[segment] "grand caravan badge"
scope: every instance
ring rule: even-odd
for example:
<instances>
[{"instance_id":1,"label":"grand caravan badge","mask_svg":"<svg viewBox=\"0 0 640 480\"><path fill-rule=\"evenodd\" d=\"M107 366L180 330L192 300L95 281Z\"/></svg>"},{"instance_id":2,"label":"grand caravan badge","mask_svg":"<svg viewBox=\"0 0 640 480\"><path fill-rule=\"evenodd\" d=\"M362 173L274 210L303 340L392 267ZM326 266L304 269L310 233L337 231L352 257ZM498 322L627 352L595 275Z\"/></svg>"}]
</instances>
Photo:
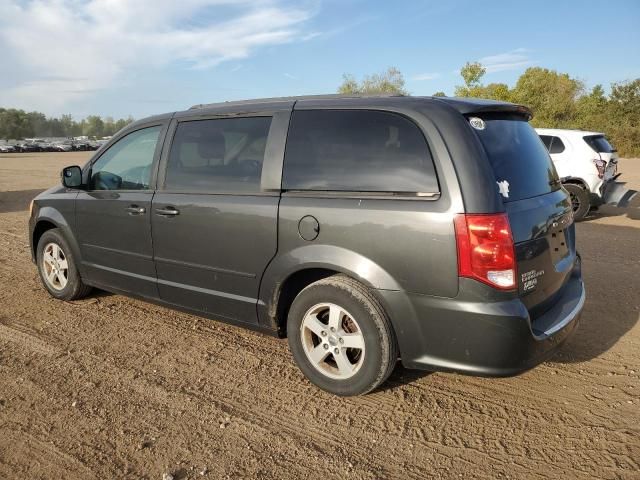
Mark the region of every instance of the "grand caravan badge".
<instances>
[{"instance_id":1,"label":"grand caravan badge","mask_svg":"<svg viewBox=\"0 0 640 480\"><path fill-rule=\"evenodd\" d=\"M544 275L544 270L539 271L534 269L527 272L521 274L521 280L523 287L523 291L526 292L534 290L537 286L538 278Z\"/></svg>"}]
</instances>

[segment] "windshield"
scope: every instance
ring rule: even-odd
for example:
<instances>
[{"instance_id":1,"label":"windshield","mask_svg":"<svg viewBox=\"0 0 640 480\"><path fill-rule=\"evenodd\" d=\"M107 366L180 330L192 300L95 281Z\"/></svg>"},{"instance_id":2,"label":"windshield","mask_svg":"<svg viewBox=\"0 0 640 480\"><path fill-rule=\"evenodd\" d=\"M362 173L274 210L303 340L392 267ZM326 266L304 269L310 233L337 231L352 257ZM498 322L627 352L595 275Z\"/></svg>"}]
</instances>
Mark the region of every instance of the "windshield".
<instances>
[{"instance_id":1,"label":"windshield","mask_svg":"<svg viewBox=\"0 0 640 480\"><path fill-rule=\"evenodd\" d=\"M493 116L483 118L484 122L484 129L474 128L486 152L493 169L499 191L505 202L516 201L545 194L561 188L557 173L546 148L539 136L526 120L516 117L497 117Z\"/></svg>"}]
</instances>

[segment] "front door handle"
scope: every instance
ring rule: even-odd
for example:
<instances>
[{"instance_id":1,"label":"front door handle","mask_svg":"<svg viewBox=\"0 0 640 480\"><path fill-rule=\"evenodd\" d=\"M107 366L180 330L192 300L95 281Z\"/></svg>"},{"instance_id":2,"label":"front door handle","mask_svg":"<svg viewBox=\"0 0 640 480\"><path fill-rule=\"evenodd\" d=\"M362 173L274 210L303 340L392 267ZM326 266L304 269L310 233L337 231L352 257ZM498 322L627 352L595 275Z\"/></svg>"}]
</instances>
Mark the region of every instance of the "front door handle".
<instances>
[{"instance_id":1,"label":"front door handle","mask_svg":"<svg viewBox=\"0 0 640 480\"><path fill-rule=\"evenodd\" d=\"M157 215L164 216L174 216L179 214L179 210L178 210L174 207L169 206L169 207L162 208L160 209L156 209L155 212Z\"/></svg>"},{"instance_id":2,"label":"front door handle","mask_svg":"<svg viewBox=\"0 0 640 480\"><path fill-rule=\"evenodd\" d=\"M135 204L125 208L125 210L131 215L137 215L144 214L147 210L143 207L139 207L139 206Z\"/></svg>"}]
</instances>

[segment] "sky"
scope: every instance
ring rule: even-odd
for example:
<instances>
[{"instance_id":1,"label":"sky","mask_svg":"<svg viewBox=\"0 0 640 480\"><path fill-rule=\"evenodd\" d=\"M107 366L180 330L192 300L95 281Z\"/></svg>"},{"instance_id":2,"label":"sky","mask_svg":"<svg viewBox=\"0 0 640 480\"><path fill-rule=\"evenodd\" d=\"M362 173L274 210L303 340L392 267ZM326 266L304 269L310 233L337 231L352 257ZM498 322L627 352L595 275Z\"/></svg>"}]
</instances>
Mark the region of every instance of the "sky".
<instances>
[{"instance_id":1,"label":"sky","mask_svg":"<svg viewBox=\"0 0 640 480\"><path fill-rule=\"evenodd\" d=\"M442 90L449 96L461 81L459 70L466 61L480 61L488 69L484 82L504 82L512 86L527 67L538 66L565 72L585 82L587 87L640 78L640 0L577 1L435 0L412 1L396 0L253 0L0 0L0 107L40 111L51 116L71 114L78 119L90 115L139 118L153 114L186 109L193 104L262 97L334 93L346 72L359 78L394 66L402 72L411 95L429 95Z\"/></svg>"}]
</instances>

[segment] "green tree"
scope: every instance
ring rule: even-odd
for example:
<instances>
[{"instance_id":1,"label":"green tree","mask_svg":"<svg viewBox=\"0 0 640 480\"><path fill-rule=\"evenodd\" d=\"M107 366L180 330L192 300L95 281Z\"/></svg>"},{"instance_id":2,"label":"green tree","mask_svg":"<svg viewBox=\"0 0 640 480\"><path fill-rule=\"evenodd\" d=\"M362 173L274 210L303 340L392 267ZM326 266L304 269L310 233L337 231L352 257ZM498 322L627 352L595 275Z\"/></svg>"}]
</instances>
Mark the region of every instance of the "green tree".
<instances>
[{"instance_id":1,"label":"green tree","mask_svg":"<svg viewBox=\"0 0 640 480\"><path fill-rule=\"evenodd\" d=\"M631 81L612 84L611 93L609 97L609 103L607 129L602 128L610 137L621 154L637 156L640 156L640 78Z\"/></svg>"},{"instance_id":2,"label":"green tree","mask_svg":"<svg viewBox=\"0 0 640 480\"><path fill-rule=\"evenodd\" d=\"M33 111L33 112L26 113L27 118L31 127L31 136L52 136L50 122L48 121L46 116L42 113Z\"/></svg>"},{"instance_id":3,"label":"green tree","mask_svg":"<svg viewBox=\"0 0 640 480\"><path fill-rule=\"evenodd\" d=\"M483 87L479 87L480 91L478 96L481 98L491 99L510 102L512 99L513 94L508 85L503 83L491 83Z\"/></svg>"},{"instance_id":4,"label":"green tree","mask_svg":"<svg viewBox=\"0 0 640 480\"><path fill-rule=\"evenodd\" d=\"M120 119L115 122L115 127L114 131L109 134L112 135L134 121L134 119L130 116L126 119Z\"/></svg>"},{"instance_id":5,"label":"green tree","mask_svg":"<svg viewBox=\"0 0 640 480\"><path fill-rule=\"evenodd\" d=\"M486 73L486 69L481 63L477 62L468 62L461 68L460 73L465 83L465 86L470 89L476 87L480 86L480 82L482 78Z\"/></svg>"},{"instance_id":6,"label":"green tree","mask_svg":"<svg viewBox=\"0 0 640 480\"><path fill-rule=\"evenodd\" d=\"M576 123L577 117L577 109L576 104L577 100L584 90L584 86L582 82L565 74L539 67L530 67L519 78L513 90L513 101L527 106L532 109L534 116L532 123L536 126L546 126L552 128L563 128L570 127Z\"/></svg>"},{"instance_id":7,"label":"green tree","mask_svg":"<svg viewBox=\"0 0 640 480\"><path fill-rule=\"evenodd\" d=\"M104 136L104 123L101 117L95 115L91 115L86 118L86 123L84 127L83 134L92 137L100 137Z\"/></svg>"},{"instance_id":8,"label":"green tree","mask_svg":"<svg viewBox=\"0 0 640 480\"><path fill-rule=\"evenodd\" d=\"M576 102L576 119L573 125L577 128L587 130L603 130L609 121L610 102L605 95L604 88L600 85L595 85L589 94L580 96Z\"/></svg>"},{"instance_id":9,"label":"green tree","mask_svg":"<svg viewBox=\"0 0 640 480\"><path fill-rule=\"evenodd\" d=\"M390 67L384 72L367 76L365 76L360 83L351 74L344 74L342 83L338 89L338 93L343 94L397 94L406 95L409 93L404 89L405 81L403 75L396 67Z\"/></svg>"},{"instance_id":10,"label":"green tree","mask_svg":"<svg viewBox=\"0 0 640 480\"><path fill-rule=\"evenodd\" d=\"M19 139L33 136L34 134L33 127L27 114L23 110L11 109L3 109L0 113L0 137L1 137L7 140L12 139Z\"/></svg>"},{"instance_id":11,"label":"green tree","mask_svg":"<svg viewBox=\"0 0 640 480\"><path fill-rule=\"evenodd\" d=\"M433 97L446 97L446 94L442 91L438 91L432 94Z\"/></svg>"},{"instance_id":12,"label":"green tree","mask_svg":"<svg viewBox=\"0 0 640 480\"><path fill-rule=\"evenodd\" d=\"M22 139L26 137L67 137L85 135L100 137L106 135L112 135L134 120L131 116L125 119L114 120L111 116L103 120L98 116L90 116L78 122L70 115L63 115L59 118L46 117L42 112L26 112L22 110L0 108L0 138L9 139Z\"/></svg>"},{"instance_id":13,"label":"green tree","mask_svg":"<svg viewBox=\"0 0 640 480\"><path fill-rule=\"evenodd\" d=\"M461 68L460 73L464 82L464 86L456 86L454 92L455 96L464 97L477 97L481 92L481 80L486 72L486 68L482 66L482 64L478 62L468 62Z\"/></svg>"}]
</instances>

